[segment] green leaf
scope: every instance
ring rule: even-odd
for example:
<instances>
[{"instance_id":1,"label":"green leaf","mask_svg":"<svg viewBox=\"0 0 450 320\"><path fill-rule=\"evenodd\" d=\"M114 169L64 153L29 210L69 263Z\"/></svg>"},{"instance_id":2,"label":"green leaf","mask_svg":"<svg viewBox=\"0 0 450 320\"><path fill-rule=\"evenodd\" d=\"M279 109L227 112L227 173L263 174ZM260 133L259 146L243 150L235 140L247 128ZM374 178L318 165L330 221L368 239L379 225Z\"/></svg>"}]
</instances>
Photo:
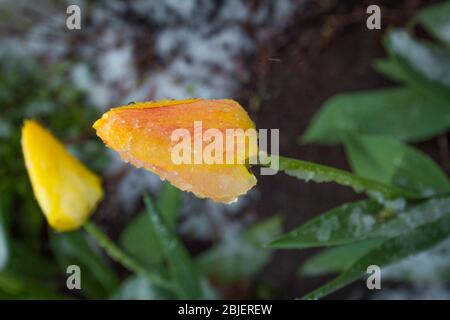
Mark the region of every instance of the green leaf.
<instances>
[{"instance_id":1,"label":"green leaf","mask_svg":"<svg viewBox=\"0 0 450 320\"><path fill-rule=\"evenodd\" d=\"M272 254L271 250L265 249L262 247L267 241L280 233L281 229L281 218L278 216L274 216L259 223L253 226L244 233L240 234L227 234L221 242L204 253L197 260L199 267L206 275L213 276L223 284L228 285L243 279L247 279L257 274L269 260Z\"/></svg>"},{"instance_id":2,"label":"green leaf","mask_svg":"<svg viewBox=\"0 0 450 320\"><path fill-rule=\"evenodd\" d=\"M60 274L58 266L51 260L46 259L32 248L30 248L27 244L17 240L10 242L10 258L8 262L7 269L22 275L28 276L38 281L47 282L49 283L55 280Z\"/></svg>"},{"instance_id":3,"label":"green leaf","mask_svg":"<svg viewBox=\"0 0 450 320\"><path fill-rule=\"evenodd\" d=\"M366 275L367 267L371 265L377 265L381 267L387 266L401 259L423 251L433 246L447 238L450 231L450 213L448 212L437 220L423 225L404 234L386 240L376 247L364 255L351 265L346 271L330 282L306 295L303 299L318 299L331 293L362 277Z\"/></svg>"},{"instance_id":4,"label":"green leaf","mask_svg":"<svg viewBox=\"0 0 450 320\"><path fill-rule=\"evenodd\" d=\"M417 17L421 24L434 36L445 44L450 47L450 2L446 1L435 5L429 6L422 10Z\"/></svg>"},{"instance_id":5,"label":"green leaf","mask_svg":"<svg viewBox=\"0 0 450 320\"><path fill-rule=\"evenodd\" d=\"M385 46L391 57L399 64L402 69L408 84L431 101L437 103L443 103L450 109L449 105L450 101L450 55L448 51L431 43L415 39L405 31L401 29L395 29L388 34L385 41Z\"/></svg>"},{"instance_id":6,"label":"green leaf","mask_svg":"<svg viewBox=\"0 0 450 320\"><path fill-rule=\"evenodd\" d=\"M0 271L0 294L3 293L9 298L14 299L62 299L69 298L58 293L57 294L56 286L46 283L38 281L32 277L27 276L7 269L8 270Z\"/></svg>"},{"instance_id":7,"label":"green leaf","mask_svg":"<svg viewBox=\"0 0 450 320\"><path fill-rule=\"evenodd\" d=\"M380 196L386 199L404 198L408 198L412 199L416 198L420 198L420 195L401 189L397 187L384 184L338 169L314 163L290 158L275 156L270 156L271 167L282 171L301 180L319 182L334 182L341 185L350 187L357 192L365 192L370 195L378 198Z\"/></svg>"},{"instance_id":8,"label":"green leaf","mask_svg":"<svg viewBox=\"0 0 450 320\"><path fill-rule=\"evenodd\" d=\"M376 59L374 63L373 64L374 69L379 73L392 80L398 82L405 82L406 80L406 76L399 64L393 59L391 58L387 58L389 59Z\"/></svg>"},{"instance_id":9,"label":"green leaf","mask_svg":"<svg viewBox=\"0 0 450 320\"><path fill-rule=\"evenodd\" d=\"M128 255L118 246L100 229L94 224L90 222L84 223L84 229L108 255L112 259L117 262L130 271L136 274L144 276L154 285L158 286L170 291L174 290L172 283L165 278L163 270L159 270L156 268L146 268Z\"/></svg>"},{"instance_id":10,"label":"green leaf","mask_svg":"<svg viewBox=\"0 0 450 320\"><path fill-rule=\"evenodd\" d=\"M0 273L0 290L11 298L32 299L60 299L65 297L57 293L59 275L56 265L38 255L26 245L18 241L10 242L11 247L10 258L6 267Z\"/></svg>"},{"instance_id":11,"label":"green leaf","mask_svg":"<svg viewBox=\"0 0 450 320\"><path fill-rule=\"evenodd\" d=\"M433 160L423 153L392 138L379 136L349 135L345 144L348 157L354 172L361 176L387 184L396 186L413 192L417 192L426 196L435 195L441 193L445 193L450 191L450 183L446 175Z\"/></svg>"},{"instance_id":12,"label":"green leaf","mask_svg":"<svg viewBox=\"0 0 450 320\"><path fill-rule=\"evenodd\" d=\"M177 215L180 208L181 202L181 193L179 189L173 186L169 183L165 182L159 195L156 201L156 207L159 211L169 227L174 228L176 223Z\"/></svg>"},{"instance_id":13,"label":"green leaf","mask_svg":"<svg viewBox=\"0 0 450 320\"><path fill-rule=\"evenodd\" d=\"M450 114L448 104L434 101L427 96L419 94L408 88L393 88L337 95L326 101L314 118L311 124L302 138L303 142L316 142L328 144L333 144L343 142L347 133L380 134L407 141L421 141L446 132L450 126Z\"/></svg>"},{"instance_id":14,"label":"green leaf","mask_svg":"<svg viewBox=\"0 0 450 320\"><path fill-rule=\"evenodd\" d=\"M180 298L185 299L197 299L202 298L202 291L200 277L190 256L186 249L182 245L172 230L167 225L160 213L156 209L151 200L147 195L144 199L146 205L147 213L152 223L153 230L157 236L157 241L163 254L163 255L167 262L169 271L171 278L177 286Z\"/></svg>"},{"instance_id":15,"label":"green leaf","mask_svg":"<svg viewBox=\"0 0 450 320\"><path fill-rule=\"evenodd\" d=\"M130 221L125 229L122 233L119 241L124 250L135 259L148 267L154 267L161 263L162 259L162 253L155 232L146 212L142 212ZM178 210L180 206L181 194L179 190L168 183L164 183L156 204L156 206L164 220L171 229L174 230Z\"/></svg>"},{"instance_id":16,"label":"green leaf","mask_svg":"<svg viewBox=\"0 0 450 320\"><path fill-rule=\"evenodd\" d=\"M275 215L260 222L252 226L245 232L244 236L244 240L255 245L255 246L262 247L267 241L275 236L280 233L282 225L282 220L281 216Z\"/></svg>"},{"instance_id":17,"label":"green leaf","mask_svg":"<svg viewBox=\"0 0 450 320\"><path fill-rule=\"evenodd\" d=\"M427 200L405 208L405 202L399 201L385 202L386 209L376 201L366 200L345 204L329 211L313 219L273 241L268 246L275 248L294 249L345 244L367 239L393 237L409 231L420 226L438 220L450 210L450 197Z\"/></svg>"},{"instance_id":18,"label":"green leaf","mask_svg":"<svg viewBox=\"0 0 450 320\"><path fill-rule=\"evenodd\" d=\"M110 265L106 263L99 250L95 250L80 231L60 233L52 232L50 236L50 242L52 249L56 256L62 271L65 273L68 266L73 264L78 265L83 269L83 292L94 298L101 298L110 294L118 285L118 280Z\"/></svg>"},{"instance_id":19,"label":"green leaf","mask_svg":"<svg viewBox=\"0 0 450 320\"><path fill-rule=\"evenodd\" d=\"M310 258L304 263L298 273L303 276L316 276L344 271L364 255L375 247L380 245L383 240L379 239L370 239L324 250Z\"/></svg>"},{"instance_id":20,"label":"green leaf","mask_svg":"<svg viewBox=\"0 0 450 320\"><path fill-rule=\"evenodd\" d=\"M119 241L121 245L127 253L142 264L149 268L159 265L162 261L162 254L156 235L146 213L141 213L130 221L125 229L122 233Z\"/></svg>"},{"instance_id":21,"label":"green leaf","mask_svg":"<svg viewBox=\"0 0 450 320\"><path fill-rule=\"evenodd\" d=\"M275 248L292 249L299 249L326 246L345 244L361 240L367 237L368 233L373 230L377 217L382 215L384 211L382 205L375 201L371 200L364 200L345 204L329 211L311 220L273 241L269 243L269 247Z\"/></svg>"}]
</instances>

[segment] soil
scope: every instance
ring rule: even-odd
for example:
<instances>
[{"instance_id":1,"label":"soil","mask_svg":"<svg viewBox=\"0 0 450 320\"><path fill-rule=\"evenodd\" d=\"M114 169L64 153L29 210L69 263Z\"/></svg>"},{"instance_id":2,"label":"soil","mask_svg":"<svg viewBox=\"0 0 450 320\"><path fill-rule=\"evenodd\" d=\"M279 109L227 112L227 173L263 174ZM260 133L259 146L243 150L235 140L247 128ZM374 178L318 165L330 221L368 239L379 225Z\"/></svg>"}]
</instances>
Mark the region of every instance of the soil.
<instances>
[{"instance_id":1,"label":"soil","mask_svg":"<svg viewBox=\"0 0 450 320\"><path fill-rule=\"evenodd\" d=\"M249 58L253 64L251 81L242 89L239 100L250 109L258 128L280 128L280 154L349 170L342 147L310 145L301 146L297 139L305 130L322 103L333 95L344 92L371 89L395 85L377 74L371 66L374 59L385 56L381 43L382 38L388 28L394 26L404 26L419 8L436 1L405 0L401 1L377 1L382 13L382 30L370 30L366 28L366 8L374 1L313 1L296 14L293 24L281 33L274 33L259 49L256 57ZM261 198L255 209L261 218L282 212L286 230L290 230L325 211L344 203L361 198L349 189L332 184L305 183L282 174L274 176L260 176L258 184ZM263 281L269 281L275 284L275 297L289 299L301 296L324 283L332 277L306 278L297 278L298 267L316 250L284 250L276 252L274 257L261 276ZM364 287L362 282L329 296L336 298L351 298L355 287ZM433 141L420 145L437 159L437 142Z\"/></svg>"}]
</instances>

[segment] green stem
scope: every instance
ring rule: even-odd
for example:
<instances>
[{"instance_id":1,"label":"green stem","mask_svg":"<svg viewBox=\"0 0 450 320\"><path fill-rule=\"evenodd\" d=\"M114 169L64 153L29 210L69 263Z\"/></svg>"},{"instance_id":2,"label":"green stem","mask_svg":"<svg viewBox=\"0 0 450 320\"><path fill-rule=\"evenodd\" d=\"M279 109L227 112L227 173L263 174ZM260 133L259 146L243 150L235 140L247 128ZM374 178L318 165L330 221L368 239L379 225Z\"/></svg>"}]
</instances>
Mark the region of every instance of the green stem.
<instances>
[{"instance_id":1,"label":"green stem","mask_svg":"<svg viewBox=\"0 0 450 320\"><path fill-rule=\"evenodd\" d=\"M273 162L278 165L277 170L283 171L287 174L298 178L307 181L311 180L317 182L334 182L341 185L351 187L357 192L365 192L370 196L376 198L382 196L387 199L404 198L414 200L422 200L423 196L394 186L388 185L339 169L319 164L291 158L269 155L270 164L265 164L266 167L271 167Z\"/></svg>"},{"instance_id":2,"label":"green stem","mask_svg":"<svg viewBox=\"0 0 450 320\"><path fill-rule=\"evenodd\" d=\"M98 245L104 249L111 258L129 270L135 273L143 276L147 278L152 284L168 290L174 292L176 291L173 285L165 279L160 276L160 275L150 272L144 267L128 255L120 248L104 233L91 222L87 222L84 226L84 229L97 241Z\"/></svg>"}]
</instances>

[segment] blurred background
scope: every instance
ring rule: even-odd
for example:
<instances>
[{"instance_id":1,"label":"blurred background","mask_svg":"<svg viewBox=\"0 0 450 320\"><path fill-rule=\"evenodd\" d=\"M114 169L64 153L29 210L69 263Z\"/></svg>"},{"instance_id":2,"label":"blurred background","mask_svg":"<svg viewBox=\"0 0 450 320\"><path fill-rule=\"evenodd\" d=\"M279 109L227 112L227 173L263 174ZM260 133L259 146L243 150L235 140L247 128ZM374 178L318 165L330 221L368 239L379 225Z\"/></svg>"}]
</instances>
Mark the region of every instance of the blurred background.
<instances>
[{"instance_id":1,"label":"blurred background","mask_svg":"<svg viewBox=\"0 0 450 320\"><path fill-rule=\"evenodd\" d=\"M299 268L317 249L271 251L260 246L282 230L289 230L333 207L363 197L333 184L304 183L282 174L258 177L258 185L236 203L228 206L198 199L187 193L181 193L162 183L157 176L124 163L96 137L90 125L104 110L136 101L197 97L206 98L234 98L243 105L259 128L280 128L280 154L350 170L343 147L336 146L300 145L299 138L323 103L335 94L388 87L394 84L373 69L373 60L387 56L381 43L388 28L406 25L422 7L442 1L409 0L395 1L376 1L382 12L382 30L367 30L367 8L374 1L302 0L261 0L75 1L50 1L0 0L0 226L0 298L110 298L153 299L170 297L159 291L144 279L133 275L108 258L81 232L58 234L49 230L33 196L20 151L20 130L23 118L38 118L78 157L89 167L103 176L106 196L92 219L131 255L145 264L159 264L160 255L144 225L142 193L147 192L161 200L162 205L177 204L177 233L207 281L211 296L229 298L273 298L292 299L303 295L329 280L333 276L299 277ZM369 294L362 281L335 293L329 297L349 299L368 298L450 298L448 282L434 278L437 268L450 268L449 247L418 258L415 264L420 266L418 281L402 282L393 276L380 293ZM450 169L449 153L445 135L415 145L434 159L448 175ZM65 289L65 265L76 263L86 266L86 289L75 293ZM66 29L66 7L77 3L81 9L81 30Z\"/></svg>"}]
</instances>

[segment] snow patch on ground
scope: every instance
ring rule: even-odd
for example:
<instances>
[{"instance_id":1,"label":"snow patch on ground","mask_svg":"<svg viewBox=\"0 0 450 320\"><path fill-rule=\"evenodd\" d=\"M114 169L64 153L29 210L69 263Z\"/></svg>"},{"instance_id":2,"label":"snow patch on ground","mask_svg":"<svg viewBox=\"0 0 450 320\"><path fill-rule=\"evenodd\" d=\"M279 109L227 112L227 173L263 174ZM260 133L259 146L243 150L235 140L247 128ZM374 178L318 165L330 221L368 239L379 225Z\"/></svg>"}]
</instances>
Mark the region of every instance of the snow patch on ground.
<instances>
[{"instance_id":1,"label":"snow patch on ground","mask_svg":"<svg viewBox=\"0 0 450 320\"><path fill-rule=\"evenodd\" d=\"M432 284L442 283L442 279L448 278L450 267L450 262L449 258L450 254L450 238L449 238L431 249L426 251L402 260L395 264L383 269L383 279L400 280L407 280L417 285Z\"/></svg>"},{"instance_id":2,"label":"snow patch on ground","mask_svg":"<svg viewBox=\"0 0 450 320\"><path fill-rule=\"evenodd\" d=\"M406 299L404 300L415 299L425 300L434 299L450 299L450 287L444 283L448 283L450 266L450 237L431 249L402 260L392 265L382 269L382 282L391 280L409 283L411 286L392 289L382 287L381 291L375 294L374 299Z\"/></svg>"}]
</instances>

